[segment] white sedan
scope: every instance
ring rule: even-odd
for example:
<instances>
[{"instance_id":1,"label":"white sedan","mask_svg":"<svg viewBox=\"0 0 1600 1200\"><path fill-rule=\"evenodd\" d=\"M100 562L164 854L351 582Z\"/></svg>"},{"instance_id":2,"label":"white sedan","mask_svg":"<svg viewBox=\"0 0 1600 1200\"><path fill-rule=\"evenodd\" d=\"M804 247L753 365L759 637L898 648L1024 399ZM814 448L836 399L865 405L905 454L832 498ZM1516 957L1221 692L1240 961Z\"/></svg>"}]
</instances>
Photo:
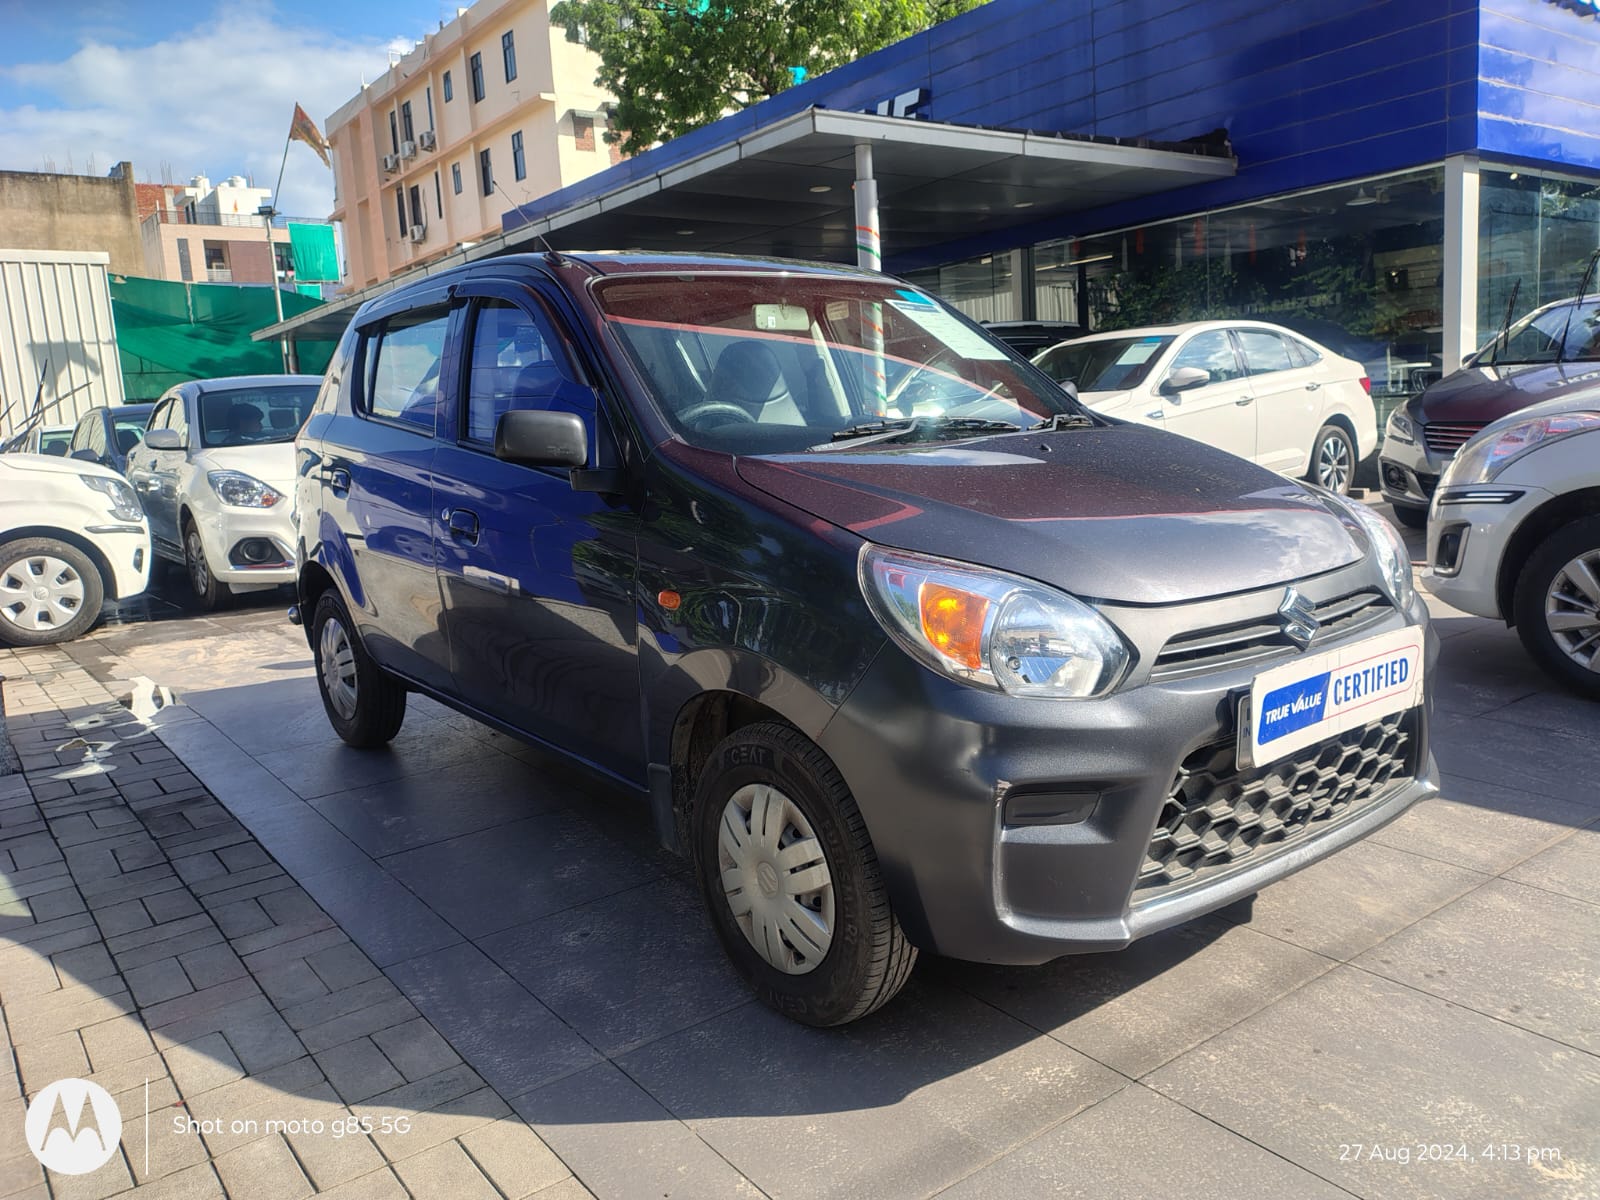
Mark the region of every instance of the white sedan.
<instances>
[{"instance_id":1,"label":"white sedan","mask_svg":"<svg viewBox=\"0 0 1600 1200\"><path fill-rule=\"evenodd\" d=\"M145 591L150 568L148 525L133 489L116 473L100 465L53 456L18 453L0 456L0 646L35 646L67 641L88 631L100 614L103 600L122 601Z\"/></svg>"},{"instance_id":2,"label":"white sedan","mask_svg":"<svg viewBox=\"0 0 1600 1200\"><path fill-rule=\"evenodd\" d=\"M1378 436L1369 380L1362 366L1284 328L1252 321L1208 321L1101 333L1062 343L1040 353L1032 362L1058 382L1073 382L1083 403L1106 415L1165 429L1228 451L1290 476L1302 477L1340 494L1348 492L1358 464L1376 449Z\"/></svg>"}]
</instances>

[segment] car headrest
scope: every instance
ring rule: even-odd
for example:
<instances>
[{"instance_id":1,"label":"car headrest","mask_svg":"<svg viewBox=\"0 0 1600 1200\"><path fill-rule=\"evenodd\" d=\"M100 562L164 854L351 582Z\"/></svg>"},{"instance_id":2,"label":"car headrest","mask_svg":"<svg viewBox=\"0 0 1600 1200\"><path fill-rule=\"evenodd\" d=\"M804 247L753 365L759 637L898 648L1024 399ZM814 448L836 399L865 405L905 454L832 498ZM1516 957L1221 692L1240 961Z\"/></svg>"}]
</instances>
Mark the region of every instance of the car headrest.
<instances>
[{"instance_id":1,"label":"car headrest","mask_svg":"<svg viewBox=\"0 0 1600 1200\"><path fill-rule=\"evenodd\" d=\"M732 343L721 353L714 368L709 394L711 399L729 401L746 405L764 405L787 395L787 388L776 353L764 343L752 340Z\"/></svg>"},{"instance_id":2,"label":"car headrest","mask_svg":"<svg viewBox=\"0 0 1600 1200\"><path fill-rule=\"evenodd\" d=\"M286 430L296 428L298 414L295 409L275 408L269 412L269 425L275 430Z\"/></svg>"}]
</instances>

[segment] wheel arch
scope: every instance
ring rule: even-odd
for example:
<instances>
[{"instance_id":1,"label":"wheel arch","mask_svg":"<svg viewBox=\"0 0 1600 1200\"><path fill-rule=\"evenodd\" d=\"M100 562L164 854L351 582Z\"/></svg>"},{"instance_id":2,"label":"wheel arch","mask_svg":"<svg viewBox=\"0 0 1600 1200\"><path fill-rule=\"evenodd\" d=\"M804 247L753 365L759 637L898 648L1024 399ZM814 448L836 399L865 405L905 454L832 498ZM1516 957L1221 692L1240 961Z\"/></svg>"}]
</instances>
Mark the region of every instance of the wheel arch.
<instances>
[{"instance_id":1,"label":"wheel arch","mask_svg":"<svg viewBox=\"0 0 1600 1200\"><path fill-rule=\"evenodd\" d=\"M27 538L48 538L60 541L72 546L87 556L94 565L101 578L104 598L113 601L121 599L118 593L115 574L109 559L101 548L91 540L73 531L53 526L22 526L6 531L2 545Z\"/></svg>"},{"instance_id":2,"label":"wheel arch","mask_svg":"<svg viewBox=\"0 0 1600 1200\"><path fill-rule=\"evenodd\" d=\"M1496 602L1507 625L1514 624L1514 596L1518 580L1526 564L1540 545L1557 530L1574 521L1591 516L1600 516L1600 487L1589 487L1555 496L1528 515L1508 540L1496 575Z\"/></svg>"},{"instance_id":3,"label":"wheel arch","mask_svg":"<svg viewBox=\"0 0 1600 1200\"><path fill-rule=\"evenodd\" d=\"M1350 440L1353 453L1352 474L1365 460L1353 419L1344 410L1340 409L1324 413L1318 431L1327 426L1335 426L1343 430ZM1304 476L1310 477L1315 474L1318 446L1315 437L1305 464Z\"/></svg>"}]
</instances>

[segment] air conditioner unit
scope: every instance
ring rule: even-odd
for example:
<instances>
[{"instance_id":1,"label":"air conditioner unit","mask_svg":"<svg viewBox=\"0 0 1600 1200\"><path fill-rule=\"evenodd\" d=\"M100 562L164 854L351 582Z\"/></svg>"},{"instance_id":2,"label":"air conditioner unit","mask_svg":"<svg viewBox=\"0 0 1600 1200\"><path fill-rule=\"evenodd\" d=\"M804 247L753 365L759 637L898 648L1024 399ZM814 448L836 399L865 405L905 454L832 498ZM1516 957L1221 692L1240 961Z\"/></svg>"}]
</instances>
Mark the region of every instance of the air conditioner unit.
<instances>
[{"instance_id":1,"label":"air conditioner unit","mask_svg":"<svg viewBox=\"0 0 1600 1200\"><path fill-rule=\"evenodd\" d=\"M415 141L410 140L402 141L401 150L401 157L405 159L415 158L417 152L417 146Z\"/></svg>"},{"instance_id":2,"label":"air conditioner unit","mask_svg":"<svg viewBox=\"0 0 1600 1200\"><path fill-rule=\"evenodd\" d=\"M425 240L426 232L426 226L419 224L414 224L409 227L409 240L414 243L419 243Z\"/></svg>"},{"instance_id":3,"label":"air conditioner unit","mask_svg":"<svg viewBox=\"0 0 1600 1200\"><path fill-rule=\"evenodd\" d=\"M398 171L400 163L399 157L392 154L383 156L382 163L384 171L390 175Z\"/></svg>"},{"instance_id":4,"label":"air conditioner unit","mask_svg":"<svg viewBox=\"0 0 1600 1200\"><path fill-rule=\"evenodd\" d=\"M427 151L432 151L436 149L437 142L434 130L423 130L419 136L419 143L422 150Z\"/></svg>"}]
</instances>

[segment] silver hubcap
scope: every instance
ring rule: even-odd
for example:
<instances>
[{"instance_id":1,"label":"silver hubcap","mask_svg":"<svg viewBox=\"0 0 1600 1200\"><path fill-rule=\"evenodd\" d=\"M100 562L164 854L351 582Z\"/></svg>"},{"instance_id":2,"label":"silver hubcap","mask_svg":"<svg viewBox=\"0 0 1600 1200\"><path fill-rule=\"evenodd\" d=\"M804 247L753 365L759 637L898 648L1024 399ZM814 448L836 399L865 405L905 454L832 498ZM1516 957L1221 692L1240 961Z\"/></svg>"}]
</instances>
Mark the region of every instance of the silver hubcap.
<instances>
[{"instance_id":1,"label":"silver hubcap","mask_svg":"<svg viewBox=\"0 0 1600 1200\"><path fill-rule=\"evenodd\" d=\"M1545 602L1545 620L1555 644L1572 660L1590 671L1600 672L1600 548L1579 555L1558 572L1548 589Z\"/></svg>"},{"instance_id":2,"label":"silver hubcap","mask_svg":"<svg viewBox=\"0 0 1600 1200\"><path fill-rule=\"evenodd\" d=\"M719 836L719 862L722 885L731 911L748 941L769 965L788 974L805 974L817 967L829 951L834 921L834 891L824 852L805 816L788 797L768 784L749 784L736 791L724 807Z\"/></svg>"},{"instance_id":3,"label":"silver hubcap","mask_svg":"<svg viewBox=\"0 0 1600 1200\"><path fill-rule=\"evenodd\" d=\"M84 581L75 569L64 560L50 555L38 555L20 559L9 564L0 575L0 612L15 626L28 631L44 631L63 627L82 612L85 596Z\"/></svg>"},{"instance_id":4,"label":"silver hubcap","mask_svg":"<svg viewBox=\"0 0 1600 1200\"><path fill-rule=\"evenodd\" d=\"M325 693L336 712L346 721L355 716L358 689L355 662L351 642L341 622L331 618L323 626L320 641L320 671Z\"/></svg>"},{"instance_id":5,"label":"silver hubcap","mask_svg":"<svg viewBox=\"0 0 1600 1200\"><path fill-rule=\"evenodd\" d=\"M203 544L197 531L191 528L185 541L187 562L193 588L197 594L203 595L209 587L210 577L204 554Z\"/></svg>"},{"instance_id":6,"label":"silver hubcap","mask_svg":"<svg viewBox=\"0 0 1600 1200\"><path fill-rule=\"evenodd\" d=\"M1328 436L1321 444L1318 451L1317 466L1319 483L1328 490L1343 493L1349 481L1351 468L1349 450L1342 438Z\"/></svg>"}]
</instances>

